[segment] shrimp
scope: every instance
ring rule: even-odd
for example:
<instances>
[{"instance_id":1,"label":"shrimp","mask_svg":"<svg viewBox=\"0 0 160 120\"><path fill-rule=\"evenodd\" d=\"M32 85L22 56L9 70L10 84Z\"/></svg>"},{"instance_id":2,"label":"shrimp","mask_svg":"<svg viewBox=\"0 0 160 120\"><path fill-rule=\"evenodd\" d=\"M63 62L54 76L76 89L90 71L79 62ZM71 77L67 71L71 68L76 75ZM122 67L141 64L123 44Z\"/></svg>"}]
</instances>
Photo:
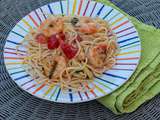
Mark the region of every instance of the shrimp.
<instances>
[{"instance_id":1,"label":"shrimp","mask_svg":"<svg viewBox=\"0 0 160 120\"><path fill-rule=\"evenodd\" d=\"M43 22L38 29L40 32L44 33L44 35L48 37L56 33L59 33L63 31L64 22L62 18L60 17L55 18L53 19L52 17L48 19Z\"/></svg>"},{"instance_id":2,"label":"shrimp","mask_svg":"<svg viewBox=\"0 0 160 120\"><path fill-rule=\"evenodd\" d=\"M59 78L60 74L64 69L65 67L66 69L66 63L67 65L65 58L62 56L58 56L53 59L54 61L55 63L56 61L56 67L53 74L52 79L57 78Z\"/></svg>"},{"instance_id":3,"label":"shrimp","mask_svg":"<svg viewBox=\"0 0 160 120\"><path fill-rule=\"evenodd\" d=\"M95 23L86 23L88 24L85 23L81 24L81 25L79 29L79 32L86 33L90 34L95 33L97 32L97 28Z\"/></svg>"},{"instance_id":4,"label":"shrimp","mask_svg":"<svg viewBox=\"0 0 160 120\"><path fill-rule=\"evenodd\" d=\"M104 65L104 61L106 57L106 51L108 47L108 45L103 43L100 44L94 47L89 50L89 59L90 63L96 67L103 67Z\"/></svg>"},{"instance_id":5,"label":"shrimp","mask_svg":"<svg viewBox=\"0 0 160 120\"><path fill-rule=\"evenodd\" d=\"M98 31L97 24L91 19L87 17L83 18L82 17L80 21L77 25L78 27L78 31L84 33L93 34L91 33L96 33Z\"/></svg>"},{"instance_id":6,"label":"shrimp","mask_svg":"<svg viewBox=\"0 0 160 120\"><path fill-rule=\"evenodd\" d=\"M89 60L92 65L96 68L102 68L100 67L105 68L112 67L114 63L114 61L110 58L114 58L116 54L117 47L115 43L116 42L110 42L106 43L100 43L94 47L90 49L89 54Z\"/></svg>"}]
</instances>

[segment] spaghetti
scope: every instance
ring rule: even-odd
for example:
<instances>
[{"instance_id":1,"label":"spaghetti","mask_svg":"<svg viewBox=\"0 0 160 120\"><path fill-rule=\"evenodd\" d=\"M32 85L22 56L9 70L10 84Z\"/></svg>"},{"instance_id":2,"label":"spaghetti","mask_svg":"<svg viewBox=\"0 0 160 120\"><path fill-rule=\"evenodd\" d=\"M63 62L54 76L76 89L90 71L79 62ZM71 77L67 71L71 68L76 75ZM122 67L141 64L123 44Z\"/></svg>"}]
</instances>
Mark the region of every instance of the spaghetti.
<instances>
[{"instance_id":1,"label":"spaghetti","mask_svg":"<svg viewBox=\"0 0 160 120\"><path fill-rule=\"evenodd\" d=\"M118 51L118 47L116 41L116 37L113 33L107 22L99 18L95 18L75 16L50 16L35 30L32 29L25 37L27 43L23 42L22 44L26 47L27 51L27 55L25 56L24 61L27 65L25 68L32 77L39 83L45 82L47 84L51 84L60 85L62 90L71 89L75 91L87 90L87 84L93 81L94 77L102 75L103 72L112 68L116 61L115 57L116 57Z\"/></svg>"}]
</instances>

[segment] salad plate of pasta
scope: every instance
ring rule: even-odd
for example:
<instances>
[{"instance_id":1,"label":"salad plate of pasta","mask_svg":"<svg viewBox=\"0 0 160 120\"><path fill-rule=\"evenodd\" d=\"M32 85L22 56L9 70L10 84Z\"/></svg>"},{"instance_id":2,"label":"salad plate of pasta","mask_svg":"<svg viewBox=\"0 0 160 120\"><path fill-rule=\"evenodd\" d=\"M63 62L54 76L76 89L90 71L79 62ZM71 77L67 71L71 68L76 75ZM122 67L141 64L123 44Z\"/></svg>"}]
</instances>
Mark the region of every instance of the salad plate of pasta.
<instances>
[{"instance_id":1,"label":"salad plate of pasta","mask_svg":"<svg viewBox=\"0 0 160 120\"><path fill-rule=\"evenodd\" d=\"M125 83L131 76L139 63L141 51L141 43L136 29L126 16L113 8L94 1L86 0L69 0L63 1L59 1L45 5L31 12L19 21L12 30L7 38L4 50L4 58L6 67L12 79L17 83L20 88L37 97L51 101L63 103L75 103L84 102L100 98L113 92Z\"/></svg>"}]
</instances>

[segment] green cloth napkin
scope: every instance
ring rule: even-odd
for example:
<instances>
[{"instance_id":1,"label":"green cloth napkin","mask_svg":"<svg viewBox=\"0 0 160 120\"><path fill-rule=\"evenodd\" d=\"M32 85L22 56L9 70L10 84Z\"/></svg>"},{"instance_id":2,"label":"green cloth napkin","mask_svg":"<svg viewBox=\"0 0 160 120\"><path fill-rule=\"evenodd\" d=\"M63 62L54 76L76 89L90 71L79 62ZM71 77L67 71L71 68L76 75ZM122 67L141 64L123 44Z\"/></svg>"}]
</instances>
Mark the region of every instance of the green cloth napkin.
<instances>
[{"instance_id":1,"label":"green cloth napkin","mask_svg":"<svg viewBox=\"0 0 160 120\"><path fill-rule=\"evenodd\" d=\"M132 22L135 26L139 34L141 40L142 48L142 53L140 62L135 72L127 82L121 87L109 95L106 96L102 98L98 99L98 101L111 110L116 114L119 114L132 112L138 108L141 104L148 100L152 98L159 93L160 93L160 30L148 25L146 25L142 23L135 18L132 17L125 13L110 2L107 0L97 0L97 1L113 7L119 11L127 16Z\"/></svg>"}]
</instances>

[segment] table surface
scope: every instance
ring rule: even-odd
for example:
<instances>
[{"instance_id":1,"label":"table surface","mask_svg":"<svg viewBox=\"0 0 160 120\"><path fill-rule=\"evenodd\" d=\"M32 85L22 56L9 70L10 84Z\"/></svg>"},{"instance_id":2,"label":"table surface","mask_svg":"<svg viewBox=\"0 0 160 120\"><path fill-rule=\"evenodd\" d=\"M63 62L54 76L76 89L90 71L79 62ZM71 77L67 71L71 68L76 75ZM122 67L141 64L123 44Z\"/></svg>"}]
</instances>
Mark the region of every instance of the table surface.
<instances>
[{"instance_id":1,"label":"table surface","mask_svg":"<svg viewBox=\"0 0 160 120\"><path fill-rule=\"evenodd\" d=\"M0 120L160 120L160 97L159 95L154 98L150 101L142 105L139 109L132 113L119 116L116 115L96 101L86 102L88 103L72 104L73 105L65 104L60 104L38 99L22 90L12 81L6 70L4 66L3 55L0 51L1 62L0 60ZM26 15L31 11L41 6L56 0L0 0L0 50L3 50L6 38L9 32L20 19ZM152 25L160 29L160 0L110 0L116 5L129 14L137 18L143 22L147 24Z\"/></svg>"}]
</instances>

